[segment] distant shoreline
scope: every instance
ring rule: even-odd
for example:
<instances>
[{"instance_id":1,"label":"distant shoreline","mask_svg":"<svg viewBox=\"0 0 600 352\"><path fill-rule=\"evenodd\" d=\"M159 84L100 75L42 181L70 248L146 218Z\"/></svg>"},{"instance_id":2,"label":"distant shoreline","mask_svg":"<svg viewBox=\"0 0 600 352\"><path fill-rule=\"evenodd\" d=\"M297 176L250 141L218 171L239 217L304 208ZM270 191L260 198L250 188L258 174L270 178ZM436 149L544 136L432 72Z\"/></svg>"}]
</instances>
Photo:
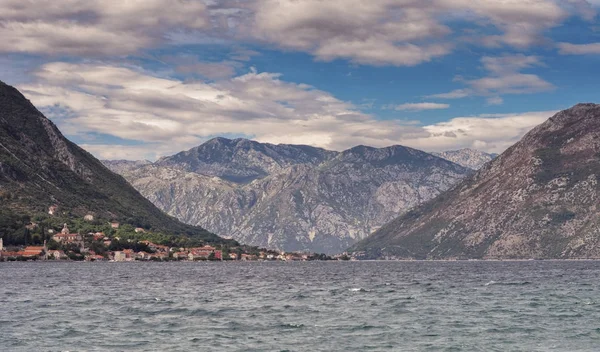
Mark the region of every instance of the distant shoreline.
<instances>
[{"instance_id":1,"label":"distant shoreline","mask_svg":"<svg viewBox=\"0 0 600 352\"><path fill-rule=\"evenodd\" d=\"M210 260L195 261L183 260L179 261L175 260L165 261L143 261L139 260L129 261L87 261L65 260L24 260L26 261L8 260L0 261L0 263L30 263L34 262L41 263L121 263L129 264L134 263L142 264L155 263L185 263L189 264L212 263L290 263L312 263L316 262L325 263L360 263L383 262L392 263L396 262L401 263L474 263L521 262L591 262L600 261L600 258L592 258L576 259L572 258L564 259L537 259L533 260L527 259L491 259L455 260L439 259L417 260L386 260L380 259L358 260L315 260L297 261L265 260Z\"/></svg>"}]
</instances>

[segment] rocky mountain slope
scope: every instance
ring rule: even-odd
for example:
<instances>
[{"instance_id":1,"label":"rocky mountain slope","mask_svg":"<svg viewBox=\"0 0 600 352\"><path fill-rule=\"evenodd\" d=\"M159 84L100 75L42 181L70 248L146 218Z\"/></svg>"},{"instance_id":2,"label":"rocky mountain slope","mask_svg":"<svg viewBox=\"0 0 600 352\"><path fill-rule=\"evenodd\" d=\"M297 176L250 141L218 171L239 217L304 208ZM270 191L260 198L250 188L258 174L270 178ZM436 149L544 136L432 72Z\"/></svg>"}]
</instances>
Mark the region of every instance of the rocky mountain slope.
<instances>
[{"instance_id":1,"label":"rocky mountain slope","mask_svg":"<svg viewBox=\"0 0 600 352\"><path fill-rule=\"evenodd\" d=\"M200 225L219 234L226 235L248 244L286 250L306 250L329 253L339 253L409 208L433 197L452 186L472 171L448 161L417 150L398 146L379 149L361 146L340 153L302 145L273 145L242 139L216 138L188 151L160 159L156 163L121 172L132 185L161 209L187 223Z\"/></svg>"},{"instance_id":2,"label":"rocky mountain slope","mask_svg":"<svg viewBox=\"0 0 600 352\"><path fill-rule=\"evenodd\" d=\"M133 161L127 160L103 160L102 163L115 173L120 174L139 168L143 166L151 164L151 162L146 160Z\"/></svg>"},{"instance_id":3,"label":"rocky mountain slope","mask_svg":"<svg viewBox=\"0 0 600 352\"><path fill-rule=\"evenodd\" d=\"M409 212L381 228L367 239L355 245L351 250L365 253L366 257L429 258L575 258L600 257L600 186L598 180L600 173L600 104L579 104L554 116L530 132L520 141L476 173L447 192Z\"/></svg>"},{"instance_id":4,"label":"rocky mountain slope","mask_svg":"<svg viewBox=\"0 0 600 352\"><path fill-rule=\"evenodd\" d=\"M53 123L41 113L16 89L0 82L0 201L2 205L0 211L27 215L47 213L50 206L57 205L61 213L80 217L89 214L105 219L122 221L133 225L174 234L185 234L209 241L221 241L219 237L201 228L184 224L164 213L142 196L120 176L112 172L90 154L65 138Z\"/></svg>"},{"instance_id":5,"label":"rocky mountain slope","mask_svg":"<svg viewBox=\"0 0 600 352\"><path fill-rule=\"evenodd\" d=\"M448 151L437 153L432 153L432 154L460 165L474 170L479 170L485 164L493 159L499 155L495 154L492 154L468 148L458 150Z\"/></svg>"}]
</instances>

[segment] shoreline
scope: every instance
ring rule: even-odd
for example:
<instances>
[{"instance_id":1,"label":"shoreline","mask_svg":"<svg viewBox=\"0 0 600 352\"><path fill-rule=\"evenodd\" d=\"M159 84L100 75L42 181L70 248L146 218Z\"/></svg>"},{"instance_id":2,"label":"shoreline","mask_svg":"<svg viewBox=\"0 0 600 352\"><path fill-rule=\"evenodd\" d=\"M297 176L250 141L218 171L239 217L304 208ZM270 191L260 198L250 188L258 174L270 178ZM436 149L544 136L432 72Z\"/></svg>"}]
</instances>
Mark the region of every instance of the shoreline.
<instances>
[{"instance_id":1,"label":"shoreline","mask_svg":"<svg viewBox=\"0 0 600 352\"><path fill-rule=\"evenodd\" d=\"M207 263L311 263L315 262L326 263L362 263L382 262L391 263L395 262L404 263L483 263L512 262L591 262L600 261L600 258L570 258L564 259L550 258L548 259L480 259L458 260L439 259L417 260L408 260L404 259L398 260L371 259L367 260L299 260L293 261L271 260L201 260L197 261L181 260L156 261L154 260L113 261L103 260L90 261L64 260L45 260L41 259L33 260L0 260L0 263L30 263L34 262L43 263L137 263L141 264L154 263L188 263L192 264Z\"/></svg>"}]
</instances>

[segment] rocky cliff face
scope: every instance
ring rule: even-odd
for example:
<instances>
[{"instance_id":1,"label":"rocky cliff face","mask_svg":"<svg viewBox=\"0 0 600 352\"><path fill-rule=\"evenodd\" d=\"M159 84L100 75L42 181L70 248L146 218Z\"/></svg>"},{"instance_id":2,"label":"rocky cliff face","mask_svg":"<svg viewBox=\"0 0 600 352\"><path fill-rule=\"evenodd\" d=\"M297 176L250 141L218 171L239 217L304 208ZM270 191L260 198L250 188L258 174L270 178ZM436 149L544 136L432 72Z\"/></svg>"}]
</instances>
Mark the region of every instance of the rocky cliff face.
<instances>
[{"instance_id":1,"label":"rocky cliff face","mask_svg":"<svg viewBox=\"0 0 600 352\"><path fill-rule=\"evenodd\" d=\"M432 153L432 154L460 165L474 170L479 170L483 165L497 157L497 154L492 154L468 148L457 150L451 151L447 151L439 153Z\"/></svg>"},{"instance_id":2,"label":"rocky cliff face","mask_svg":"<svg viewBox=\"0 0 600 352\"><path fill-rule=\"evenodd\" d=\"M229 236L245 243L290 251L303 250L331 253L339 253L409 208L435 196L453 185L468 174L470 170L445 160L423 152L399 146L379 149L361 146L340 153L307 146L266 144L244 139L233 140L217 138L191 150L161 159L155 163L121 172L133 186L160 208L187 223L200 225L221 235Z\"/></svg>"},{"instance_id":3,"label":"rocky cliff face","mask_svg":"<svg viewBox=\"0 0 600 352\"><path fill-rule=\"evenodd\" d=\"M105 219L117 220L151 229L172 233L198 236L209 241L219 241L220 238L201 228L184 224L164 213L143 197L120 176L110 171L97 159L64 137L55 125L40 112L16 89L0 82L0 205L0 211L10 211L18 214L31 215L48 212L49 205L58 205L62 213L83 216L90 213Z\"/></svg>"},{"instance_id":4,"label":"rocky cliff face","mask_svg":"<svg viewBox=\"0 0 600 352\"><path fill-rule=\"evenodd\" d=\"M575 258L600 257L600 186L598 180L600 173L600 104L579 104L554 116L530 132L520 141L475 174L449 191L407 213L383 227L368 238L352 247L354 251L364 251L367 257L430 258Z\"/></svg>"}]
</instances>

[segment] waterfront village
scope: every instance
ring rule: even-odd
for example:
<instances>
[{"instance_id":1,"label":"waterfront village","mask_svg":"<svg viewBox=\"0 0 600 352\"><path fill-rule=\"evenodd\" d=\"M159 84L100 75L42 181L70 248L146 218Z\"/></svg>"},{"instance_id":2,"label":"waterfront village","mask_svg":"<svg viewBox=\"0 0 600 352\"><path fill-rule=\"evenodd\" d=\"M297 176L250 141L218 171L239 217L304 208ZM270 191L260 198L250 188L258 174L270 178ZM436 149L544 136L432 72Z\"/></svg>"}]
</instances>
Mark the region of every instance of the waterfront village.
<instances>
[{"instance_id":1,"label":"waterfront village","mask_svg":"<svg viewBox=\"0 0 600 352\"><path fill-rule=\"evenodd\" d=\"M117 262L140 261L219 261L232 260L255 261L299 261L322 260L345 260L350 259L345 255L329 256L303 252L283 252L246 246L203 245L191 247L172 246L154 243L148 240L140 240L107 235L103 232L91 232L84 234L72 233L65 222L61 231L47 230L51 235L50 240L44 240L42 245L4 246L3 239L0 237L0 261L58 260L91 261L112 261ZM115 230L121 225L117 222L109 222L110 228ZM134 228L135 233L142 235L147 231L142 228Z\"/></svg>"}]
</instances>

